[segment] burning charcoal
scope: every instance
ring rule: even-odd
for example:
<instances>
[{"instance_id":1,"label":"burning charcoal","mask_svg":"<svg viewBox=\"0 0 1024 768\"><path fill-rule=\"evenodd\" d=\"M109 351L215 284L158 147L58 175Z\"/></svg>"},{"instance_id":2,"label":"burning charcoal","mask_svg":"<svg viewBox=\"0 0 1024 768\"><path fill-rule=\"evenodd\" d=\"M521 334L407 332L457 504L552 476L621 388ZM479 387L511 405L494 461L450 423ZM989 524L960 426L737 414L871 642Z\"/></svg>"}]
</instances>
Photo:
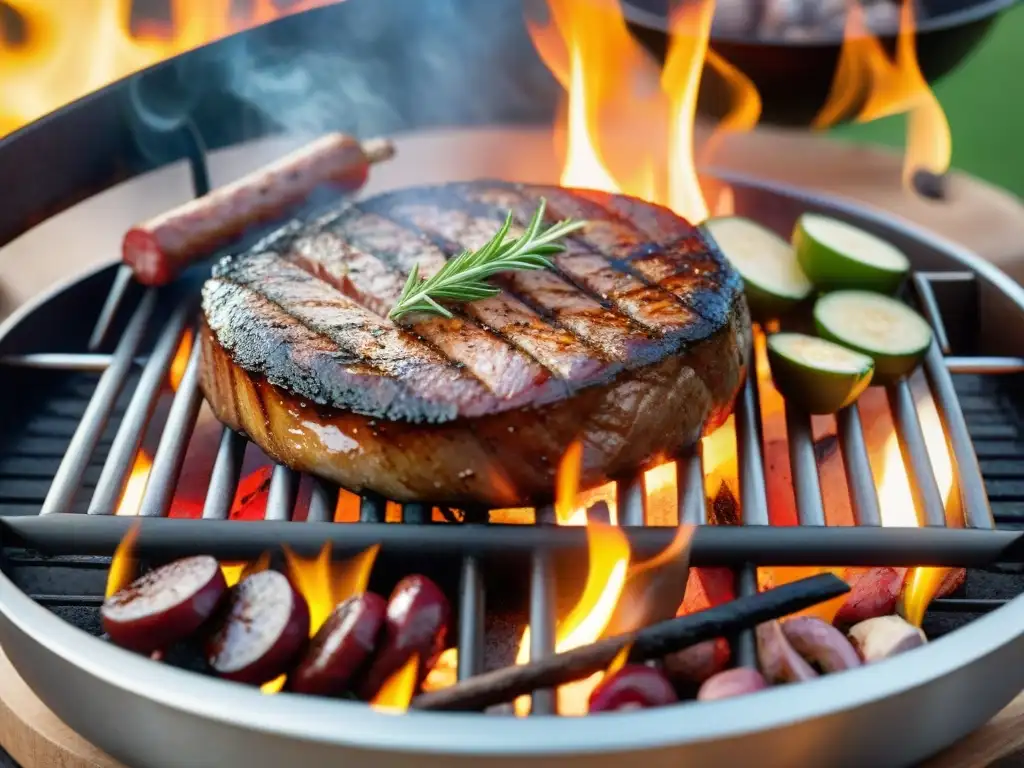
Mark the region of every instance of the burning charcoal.
<instances>
[{"instance_id":1,"label":"burning charcoal","mask_svg":"<svg viewBox=\"0 0 1024 768\"><path fill-rule=\"evenodd\" d=\"M359 688L360 697L368 701L374 698L383 683L402 667L414 653L420 657L421 678L427 674L444 648L449 623L450 611L448 600L436 584L421 574L403 578L395 587L387 604L384 635L379 642L377 652Z\"/></svg>"},{"instance_id":2,"label":"burning charcoal","mask_svg":"<svg viewBox=\"0 0 1024 768\"><path fill-rule=\"evenodd\" d=\"M784 620L781 625L784 636L795 651L826 674L842 671L860 666L860 659L856 651L843 634L830 624L815 617L803 616Z\"/></svg>"},{"instance_id":3,"label":"burning charcoal","mask_svg":"<svg viewBox=\"0 0 1024 768\"><path fill-rule=\"evenodd\" d=\"M316 695L330 695L342 693L372 653L384 622L387 605L383 598L373 593L366 593L350 598L339 604L313 638L302 660L288 679L289 690Z\"/></svg>"},{"instance_id":4,"label":"burning charcoal","mask_svg":"<svg viewBox=\"0 0 1024 768\"><path fill-rule=\"evenodd\" d=\"M709 524L716 525L738 525L742 524L740 509L738 501L727 483L723 481L720 485L718 490L709 509Z\"/></svg>"},{"instance_id":5,"label":"burning charcoal","mask_svg":"<svg viewBox=\"0 0 1024 768\"><path fill-rule=\"evenodd\" d=\"M729 698L755 692L767 688L768 684L762 675L756 670L744 667L741 667L723 671L707 679L698 692L697 699L702 701Z\"/></svg>"},{"instance_id":6,"label":"burning charcoal","mask_svg":"<svg viewBox=\"0 0 1024 768\"><path fill-rule=\"evenodd\" d=\"M757 626L757 636L759 656L765 678L772 683L786 683L810 680L818 676L814 670L797 652L785 637L779 622L775 621Z\"/></svg>"},{"instance_id":7,"label":"burning charcoal","mask_svg":"<svg viewBox=\"0 0 1024 768\"><path fill-rule=\"evenodd\" d=\"M634 664L625 666L604 678L594 689L589 697L588 712L593 713L620 710L649 708L677 703L678 699L671 684L662 672L652 667Z\"/></svg>"},{"instance_id":8,"label":"burning charcoal","mask_svg":"<svg viewBox=\"0 0 1024 768\"><path fill-rule=\"evenodd\" d=\"M308 640L310 617L307 603L284 575L277 571L267 570L248 576L232 589L228 609L216 632L207 643L207 655L211 667L222 677L240 682L258 685L274 679L288 671Z\"/></svg>"},{"instance_id":9,"label":"burning charcoal","mask_svg":"<svg viewBox=\"0 0 1024 768\"><path fill-rule=\"evenodd\" d=\"M667 656L663 659L665 672L676 685L700 685L728 667L731 659L731 651L728 643L723 637L714 640L706 641Z\"/></svg>"},{"instance_id":10,"label":"burning charcoal","mask_svg":"<svg viewBox=\"0 0 1024 768\"><path fill-rule=\"evenodd\" d=\"M868 619L891 614L895 612L904 579L904 572L893 568L879 567L872 568L855 580L850 580L852 589L845 602L836 614L833 623L836 627L843 629Z\"/></svg>"},{"instance_id":11,"label":"burning charcoal","mask_svg":"<svg viewBox=\"0 0 1024 768\"><path fill-rule=\"evenodd\" d=\"M892 615L874 618L861 622L852 628L849 633L850 640L866 663L870 663L891 657L926 644L927 639L923 631L898 616Z\"/></svg>"},{"instance_id":12,"label":"burning charcoal","mask_svg":"<svg viewBox=\"0 0 1024 768\"><path fill-rule=\"evenodd\" d=\"M950 568L946 573L940 586L936 596L942 598L950 596L962 588L966 580L967 572L965 568Z\"/></svg>"},{"instance_id":13,"label":"burning charcoal","mask_svg":"<svg viewBox=\"0 0 1024 768\"><path fill-rule=\"evenodd\" d=\"M211 616L227 591L227 586L218 562L210 556L197 556L176 561L151 571L108 598L101 608L103 627L116 644L137 651L147 653L164 648L192 634Z\"/></svg>"}]
</instances>

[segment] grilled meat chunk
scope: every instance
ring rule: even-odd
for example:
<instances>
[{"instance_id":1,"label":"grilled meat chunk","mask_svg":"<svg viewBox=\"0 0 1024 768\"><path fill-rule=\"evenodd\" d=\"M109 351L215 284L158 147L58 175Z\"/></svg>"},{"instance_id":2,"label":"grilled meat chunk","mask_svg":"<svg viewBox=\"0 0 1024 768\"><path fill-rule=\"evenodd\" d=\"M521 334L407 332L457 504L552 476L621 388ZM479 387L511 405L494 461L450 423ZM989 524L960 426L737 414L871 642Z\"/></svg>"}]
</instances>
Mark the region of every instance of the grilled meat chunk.
<instances>
[{"instance_id":1,"label":"grilled meat chunk","mask_svg":"<svg viewBox=\"0 0 1024 768\"><path fill-rule=\"evenodd\" d=\"M666 209L628 197L554 187L478 181L399 191L343 207L305 225L289 227L249 252L224 258L204 287L201 380L204 393L219 420L241 431L277 460L359 491L372 491L394 500L500 507L539 503L551 499L557 462L574 439L584 442L582 481L585 487L626 476L689 447L726 419L747 370L751 327L739 276L699 231ZM491 237L509 210L520 229L534 212L541 196L547 198L549 219L578 218L588 222L553 259L555 269L501 274L492 279L503 291L495 297L452 307L454 318L412 313L394 323L386 317L414 263L426 277L463 249L479 247Z\"/></svg>"}]
</instances>

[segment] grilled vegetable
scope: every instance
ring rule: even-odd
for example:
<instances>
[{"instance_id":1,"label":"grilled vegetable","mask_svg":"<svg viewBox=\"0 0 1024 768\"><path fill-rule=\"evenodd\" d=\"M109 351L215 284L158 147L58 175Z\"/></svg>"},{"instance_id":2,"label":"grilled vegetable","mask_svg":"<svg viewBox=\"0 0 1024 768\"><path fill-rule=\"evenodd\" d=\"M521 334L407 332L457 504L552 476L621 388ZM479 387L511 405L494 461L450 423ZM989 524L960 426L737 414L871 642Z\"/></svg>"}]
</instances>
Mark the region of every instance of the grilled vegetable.
<instances>
[{"instance_id":1,"label":"grilled vegetable","mask_svg":"<svg viewBox=\"0 0 1024 768\"><path fill-rule=\"evenodd\" d=\"M846 600L833 619L833 624L840 628L850 627L868 619L891 614L895 611L904 580L904 571L886 567L875 567L854 578L847 578L852 588Z\"/></svg>"},{"instance_id":2,"label":"grilled vegetable","mask_svg":"<svg viewBox=\"0 0 1024 768\"><path fill-rule=\"evenodd\" d=\"M910 264L906 256L893 245L867 232L841 221L815 214L804 214L797 222L793 235L793 243L800 266L816 288L824 291L851 289L889 293L894 293L909 272Z\"/></svg>"},{"instance_id":3,"label":"grilled vegetable","mask_svg":"<svg viewBox=\"0 0 1024 768\"><path fill-rule=\"evenodd\" d=\"M869 663L882 660L926 644L927 639L923 632L900 617L892 615L874 618L859 623L850 630L850 639L865 662Z\"/></svg>"},{"instance_id":4,"label":"grilled vegetable","mask_svg":"<svg viewBox=\"0 0 1024 768\"><path fill-rule=\"evenodd\" d=\"M677 702L678 698L671 684L662 672L654 668L643 665L626 665L610 675L606 675L591 693L587 709L591 713L629 709L648 708L667 705Z\"/></svg>"},{"instance_id":5,"label":"grilled vegetable","mask_svg":"<svg viewBox=\"0 0 1024 768\"><path fill-rule=\"evenodd\" d=\"M870 384L874 371L874 362L870 357L825 340L798 333L774 333L766 342L772 377L776 387L787 399L811 414L824 414L833 413L853 403Z\"/></svg>"},{"instance_id":6,"label":"grilled vegetable","mask_svg":"<svg viewBox=\"0 0 1024 768\"><path fill-rule=\"evenodd\" d=\"M101 608L102 625L112 641L125 648L147 653L165 648L195 632L212 614L227 591L227 586L218 562L211 556L197 556L179 560L150 571L107 599Z\"/></svg>"},{"instance_id":7,"label":"grilled vegetable","mask_svg":"<svg viewBox=\"0 0 1024 768\"><path fill-rule=\"evenodd\" d=\"M318 695L329 695L342 693L367 661L372 653L384 622L387 604L383 598L373 593L366 593L350 598L338 605L314 637L301 661L288 678L288 689L297 692Z\"/></svg>"},{"instance_id":8,"label":"grilled vegetable","mask_svg":"<svg viewBox=\"0 0 1024 768\"><path fill-rule=\"evenodd\" d=\"M450 614L448 599L434 582L421 574L403 578L395 587L387 603L383 638L378 641L378 649L358 689L360 698L368 701L372 699L386 680L406 663L413 654L417 654L420 660L421 678L426 675L445 646Z\"/></svg>"},{"instance_id":9,"label":"grilled vegetable","mask_svg":"<svg viewBox=\"0 0 1024 768\"><path fill-rule=\"evenodd\" d=\"M277 571L267 570L248 576L232 589L226 614L207 644L207 659L214 671L222 677L240 682L258 685L269 681L288 671L305 646L308 638L310 618L307 603L284 575Z\"/></svg>"},{"instance_id":10,"label":"grilled vegetable","mask_svg":"<svg viewBox=\"0 0 1024 768\"><path fill-rule=\"evenodd\" d=\"M756 670L744 667L739 667L720 672L708 679L701 687L697 695L697 700L712 700L728 698L755 692L767 688L768 684L762 675Z\"/></svg>"},{"instance_id":11,"label":"grilled vegetable","mask_svg":"<svg viewBox=\"0 0 1024 768\"><path fill-rule=\"evenodd\" d=\"M764 676L771 683L786 683L810 680L818 676L816 672L800 654L790 645L778 621L772 621L758 626L757 633L758 650Z\"/></svg>"},{"instance_id":12,"label":"grilled vegetable","mask_svg":"<svg viewBox=\"0 0 1024 768\"><path fill-rule=\"evenodd\" d=\"M912 372L921 360L932 340L931 327L917 313L898 300L865 291L842 291L826 295L817 301L814 308L815 323L819 334L825 338L869 356L875 363L874 383L888 384Z\"/></svg>"},{"instance_id":13,"label":"grilled vegetable","mask_svg":"<svg viewBox=\"0 0 1024 768\"><path fill-rule=\"evenodd\" d=\"M743 278L745 293L752 313L756 319L767 320L787 313L811 294L812 284L800 267L792 247L781 238L755 222L739 217L724 217L708 220L704 226Z\"/></svg>"},{"instance_id":14,"label":"grilled vegetable","mask_svg":"<svg viewBox=\"0 0 1024 768\"><path fill-rule=\"evenodd\" d=\"M809 662L825 673L831 673L854 668L860 665L860 660L854 648L842 633L831 625L816 617L804 616L791 618L782 622L781 626L783 634L793 649Z\"/></svg>"}]
</instances>

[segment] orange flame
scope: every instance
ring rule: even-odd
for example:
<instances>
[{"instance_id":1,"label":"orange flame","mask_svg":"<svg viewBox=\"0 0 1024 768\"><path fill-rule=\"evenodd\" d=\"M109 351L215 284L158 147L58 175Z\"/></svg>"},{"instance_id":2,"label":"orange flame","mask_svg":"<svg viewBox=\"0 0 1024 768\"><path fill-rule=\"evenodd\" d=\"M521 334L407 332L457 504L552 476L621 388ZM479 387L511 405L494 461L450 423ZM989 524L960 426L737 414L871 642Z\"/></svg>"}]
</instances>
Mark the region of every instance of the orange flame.
<instances>
[{"instance_id":1,"label":"orange flame","mask_svg":"<svg viewBox=\"0 0 1024 768\"><path fill-rule=\"evenodd\" d=\"M458 649L453 647L442 652L422 683L422 691L429 692L439 690L452 686L457 682L458 670Z\"/></svg>"},{"instance_id":2,"label":"orange flame","mask_svg":"<svg viewBox=\"0 0 1024 768\"><path fill-rule=\"evenodd\" d=\"M890 59L880 41L870 33L864 21L864 12L858 3L851 4L848 14L840 60L828 100L814 121L815 128L826 128L847 117L856 110L856 122L866 122L897 114L907 114L907 137L903 171L904 186L909 186L915 170L926 170L940 175L949 169L952 150L952 139L948 119L920 69L915 42L915 16L913 0L903 0L894 61Z\"/></svg>"},{"instance_id":3,"label":"orange flame","mask_svg":"<svg viewBox=\"0 0 1024 768\"><path fill-rule=\"evenodd\" d=\"M385 681L370 703L372 707L382 712L398 714L406 712L414 694L419 672L419 658L417 654L413 654L405 664Z\"/></svg>"},{"instance_id":4,"label":"orange flame","mask_svg":"<svg viewBox=\"0 0 1024 768\"><path fill-rule=\"evenodd\" d=\"M270 566L270 552L263 552L256 561L249 562L227 563L221 563L221 569L228 587L232 587L245 578L256 573L267 570Z\"/></svg>"},{"instance_id":5,"label":"orange flame","mask_svg":"<svg viewBox=\"0 0 1024 768\"><path fill-rule=\"evenodd\" d=\"M299 0L284 3L271 0L260 0L240 5L232 0L170 0L170 21L149 20L144 29L131 29L132 0L78 0L72 2L49 0L6 0L5 5L19 15L25 35L17 45L0 40L0 136L112 82L170 57L225 36L290 14L327 4L333 0Z\"/></svg>"},{"instance_id":6,"label":"orange flame","mask_svg":"<svg viewBox=\"0 0 1024 768\"><path fill-rule=\"evenodd\" d=\"M105 595L108 598L122 589L134 580L138 565L134 554L135 546L140 530L139 522L135 522L129 529L118 545L113 556L108 573Z\"/></svg>"},{"instance_id":7,"label":"orange flame","mask_svg":"<svg viewBox=\"0 0 1024 768\"><path fill-rule=\"evenodd\" d=\"M307 599L310 615L310 638L314 635L328 618L336 605L352 596L364 593L380 546L374 545L348 561L335 564L331 559L331 544L328 540L323 546L318 555L312 558L304 558L294 553L287 547L283 548L289 576L296 588Z\"/></svg>"},{"instance_id":8,"label":"orange flame","mask_svg":"<svg viewBox=\"0 0 1024 768\"><path fill-rule=\"evenodd\" d=\"M138 516L152 466L152 459L146 451L140 447L134 460L133 465L117 506L115 515Z\"/></svg>"},{"instance_id":9,"label":"orange flame","mask_svg":"<svg viewBox=\"0 0 1024 768\"><path fill-rule=\"evenodd\" d=\"M913 527L924 523L917 518L909 479L897 438L892 434L886 443L880 468L875 468L875 476L880 478L879 489L880 511L883 525L895 527ZM953 466L941 420L930 394L918 400L918 411L927 451L938 488L946 508L949 524L960 525L962 520L949 513L954 485ZM907 620L920 627L928 606L937 593L950 569L939 567L910 568L905 579L902 597L902 606Z\"/></svg>"},{"instance_id":10,"label":"orange flame","mask_svg":"<svg viewBox=\"0 0 1024 768\"><path fill-rule=\"evenodd\" d=\"M625 666L628 661L629 655L632 649L633 643L627 643L616 655L605 671L604 676L609 677L615 674Z\"/></svg>"},{"instance_id":11,"label":"orange flame","mask_svg":"<svg viewBox=\"0 0 1024 768\"><path fill-rule=\"evenodd\" d=\"M287 680L287 675L283 674L276 678L260 686L261 693L268 695L276 694L282 690Z\"/></svg>"},{"instance_id":12,"label":"orange flame","mask_svg":"<svg viewBox=\"0 0 1024 768\"><path fill-rule=\"evenodd\" d=\"M194 335L191 328L186 328L175 354L171 362L168 373L168 383L171 390L177 392L185 372L192 349Z\"/></svg>"},{"instance_id":13,"label":"orange flame","mask_svg":"<svg viewBox=\"0 0 1024 768\"><path fill-rule=\"evenodd\" d=\"M625 582L630 560L629 542L620 528L592 522L587 527L589 565L587 578L582 595L573 609L556 627L555 652L564 652L595 641L604 631L611 619ZM603 673L597 673L589 678L559 687L557 692L558 710L563 715L585 714L589 695ZM527 663L530 655L530 627L524 630L516 660L517 664ZM529 713L529 697L521 697L515 701L515 712L521 716Z\"/></svg>"}]
</instances>

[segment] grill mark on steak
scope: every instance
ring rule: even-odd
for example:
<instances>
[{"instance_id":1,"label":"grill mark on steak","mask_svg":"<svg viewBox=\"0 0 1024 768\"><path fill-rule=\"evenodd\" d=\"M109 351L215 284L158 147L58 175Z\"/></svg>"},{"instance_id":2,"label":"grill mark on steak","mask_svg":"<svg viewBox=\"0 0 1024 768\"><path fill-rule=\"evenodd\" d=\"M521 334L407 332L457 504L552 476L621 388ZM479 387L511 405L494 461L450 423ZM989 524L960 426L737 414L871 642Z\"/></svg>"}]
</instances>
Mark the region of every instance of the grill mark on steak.
<instances>
[{"instance_id":1,"label":"grill mark on steak","mask_svg":"<svg viewBox=\"0 0 1024 768\"><path fill-rule=\"evenodd\" d=\"M461 365L499 397L515 401L546 397L543 388L555 389L554 395L566 395L564 383L554 378L559 373L545 368L506 339L462 317L446 318L442 316L415 313L399 319L397 323L414 333L425 343L456 364ZM348 242L334 231L326 230L294 240L286 256L289 260L329 283L342 293L384 318L400 297L406 277L392 265Z\"/></svg>"},{"instance_id":2,"label":"grill mark on steak","mask_svg":"<svg viewBox=\"0 0 1024 768\"><path fill-rule=\"evenodd\" d=\"M659 359L664 355L666 345L657 335L645 330L626 317L601 304L597 299L548 270L510 272L494 276L492 280L532 308L552 324L565 329L582 342L616 360L644 362ZM452 206L443 206L444 188L434 189L429 203L417 201L415 197L404 193L398 193L375 199L374 210L422 231L446 253L453 256L466 248L479 248L492 237L497 228L497 222L473 216Z\"/></svg>"},{"instance_id":3,"label":"grill mark on steak","mask_svg":"<svg viewBox=\"0 0 1024 768\"><path fill-rule=\"evenodd\" d=\"M607 256L615 267L634 275L649 285L661 287L673 295L676 301L705 320L710 328L720 325L734 298L721 288L717 267L709 275L706 267L693 263L689 245L691 241L699 245L697 252L702 255L707 251L694 229L690 236L663 244L664 236L654 243L642 234L630 219L621 218L592 200L576 195L576 191L558 187L530 185L529 189L548 198L548 210L552 219L573 218L587 220L588 224L583 230L573 234L572 238ZM499 206L508 189L518 186L497 182L485 193L489 199ZM635 201L638 207L647 205L641 201ZM648 219L649 227L654 218L652 214ZM676 250L682 250L687 256L682 256Z\"/></svg>"},{"instance_id":4,"label":"grill mark on steak","mask_svg":"<svg viewBox=\"0 0 1024 768\"><path fill-rule=\"evenodd\" d=\"M584 344L570 333L546 321L535 310L504 290L497 296L462 305L460 309L494 335L516 346L571 384L598 374L609 376L622 367L597 350ZM406 275L418 262L421 276L427 277L434 274L446 262L446 254L421 233L376 212L376 204L368 209L362 205L358 207L361 215L349 217L339 223L337 231L366 250L372 252Z\"/></svg>"},{"instance_id":5,"label":"grill mark on steak","mask_svg":"<svg viewBox=\"0 0 1024 768\"><path fill-rule=\"evenodd\" d=\"M367 310L323 281L272 252L222 261L215 273L215 278L246 288L260 295L310 332L320 335L332 343L346 365L361 364L361 381L352 387L347 379L353 370L329 372L340 379L334 391L353 410L379 416L397 410L408 420L445 421L460 415L488 412L495 408L494 397L481 382L406 331ZM371 398L348 395L349 390L363 386L373 371L383 380L401 383L403 391L370 386L369 391L385 394L375 404ZM316 402L321 402L313 388L308 395ZM302 377L295 385L304 384Z\"/></svg>"},{"instance_id":6,"label":"grill mark on steak","mask_svg":"<svg viewBox=\"0 0 1024 768\"><path fill-rule=\"evenodd\" d=\"M706 337L711 329L703 317L678 301L675 295L638 274L622 259L618 241L627 238L626 248L631 251L639 246L633 229L621 231L620 222L603 220L611 217L611 213L598 206L580 206L586 210L587 229L608 228L614 240L608 238L596 246L577 234L564 240L565 252L551 256L561 275L586 292L599 297L635 322L677 344ZM514 234L519 235L535 213L541 196L517 186L502 182L472 184L455 184L451 187L462 203L482 207L490 217L504 217L504 211L511 211L517 224ZM551 225L568 216L557 216L549 206L545 219ZM651 245L641 240L643 246Z\"/></svg>"},{"instance_id":7,"label":"grill mark on steak","mask_svg":"<svg viewBox=\"0 0 1024 768\"><path fill-rule=\"evenodd\" d=\"M713 323L717 325L742 291L742 282L713 241L699 236L698 229L666 208L631 197L592 191L573 190L576 197L582 197L608 211L625 225L635 227L651 238L657 247L640 247L626 257L631 267L682 298Z\"/></svg>"}]
</instances>

